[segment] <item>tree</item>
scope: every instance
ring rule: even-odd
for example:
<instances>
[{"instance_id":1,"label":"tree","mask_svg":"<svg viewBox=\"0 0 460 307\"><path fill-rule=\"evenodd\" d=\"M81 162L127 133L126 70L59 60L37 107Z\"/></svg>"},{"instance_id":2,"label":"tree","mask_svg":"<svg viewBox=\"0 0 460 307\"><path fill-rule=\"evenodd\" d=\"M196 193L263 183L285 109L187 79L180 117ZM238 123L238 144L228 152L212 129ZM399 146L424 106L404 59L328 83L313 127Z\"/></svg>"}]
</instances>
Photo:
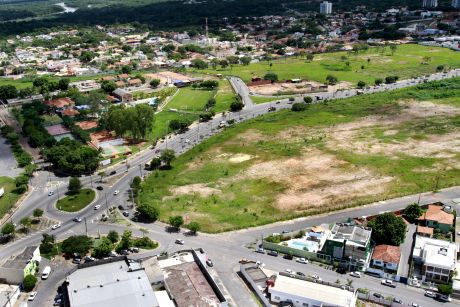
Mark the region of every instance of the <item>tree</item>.
<instances>
[{"instance_id":1,"label":"tree","mask_svg":"<svg viewBox=\"0 0 460 307\"><path fill-rule=\"evenodd\" d=\"M227 60L223 59L224 60L220 60L219 64L224 70L227 66L228 67L229 64Z\"/></svg>"},{"instance_id":2,"label":"tree","mask_svg":"<svg viewBox=\"0 0 460 307\"><path fill-rule=\"evenodd\" d=\"M81 62L86 63L90 62L95 57L95 53L90 51L83 51L80 56L79 58Z\"/></svg>"},{"instance_id":3,"label":"tree","mask_svg":"<svg viewBox=\"0 0 460 307\"><path fill-rule=\"evenodd\" d=\"M69 181L68 191L70 195L78 194L80 191L82 186L80 181L79 178L75 177L71 177Z\"/></svg>"},{"instance_id":4,"label":"tree","mask_svg":"<svg viewBox=\"0 0 460 307\"><path fill-rule=\"evenodd\" d=\"M377 86L382 84L383 83L383 79L381 78L377 78L378 79L375 79L374 83L376 84L374 85L378 85Z\"/></svg>"},{"instance_id":5,"label":"tree","mask_svg":"<svg viewBox=\"0 0 460 307\"><path fill-rule=\"evenodd\" d=\"M312 62L314 58L314 55L309 53L309 54L306 55L306 57L307 61Z\"/></svg>"},{"instance_id":6,"label":"tree","mask_svg":"<svg viewBox=\"0 0 460 307\"><path fill-rule=\"evenodd\" d=\"M102 171L98 173L98 177L99 175L101 179L100 178L100 182L102 182L104 176L106 176L106 173L103 171Z\"/></svg>"},{"instance_id":7,"label":"tree","mask_svg":"<svg viewBox=\"0 0 460 307\"><path fill-rule=\"evenodd\" d=\"M390 48L392 56L393 56L397 49L397 46L393 44L389 46L391 47Z\"/></svg>"},{"instance_id":8,"label":"tree","mask_svg":"<svg viewBox=\"0 0 460 307\"><path fill-rule=\"evenodd\" d=\"M103 81L102 81L101 85L102 91L103 89L106 93L110 93L114 91L117 87L118 86L114 83L116 82L110 81L105 80Z\"/></svg>"},{"instance_id":9,"label":"tree","mask_svg":"<svg viewBox=\"0 0 460 307\"><path fill-rule=\"evenodd\" d=\"M437 71L439 72L444 71L444 67L445 69L444 65L438 65L436 68Z\"/></svg>"},{"instance_id":10,"label":"tree","mask_svg":"<svg viewBox=\"0 0 460 307\"><path fill-rule=\"evenodd\" d=\"M450 284L438 284L438 292L444 295L451 295L453 292L452 285Z\"/></svg>"},{"instance_id":11,"label":"tree","mask_svg":"<svg viewBox=\"0 0 460 307\"><path fill-rule=\"evenodd\" d=\"M150 221L154 221L158 219L159 215L159 211L158 210L153 204L149 203L144 203L136 207L138 212L146 219Z\"/></svg>"},{"instance_id":12,"label":"tree","mask_svg":"<svg viewBox=\"0 0 460 307\"><path fill-rule=\"evenodd\" d=\"M117 251L119 251L127 249L132 246L132 231L130 230L125 230L122 235L119 243L116 248Z\"/></svg>"},{"instance_id":13,"label":"tree","mask_svg":"<svg viewBox=\"0 0 460 307\"><path fill-rule=\"evenodd\" d=\"M132 67L127 65L125 65L121 67L121 72L124 74L131 74L132 70Z\"/></svg>"},{"instance_id":14,"label":"tree","mask_svg":"<svg viewBox=\"0 0 460 307\"><path fill-rule=\"evenodd\" d=\"M160 159L167 169L171 168L171 163L175 158L175 153L173 150L169 149L166 149L161 152Z\"/></svg>"},{"instance_id":15,"label":"tree","mask_svg":"<svg viewBox=\"0 0 460 307\"><path fill-rule=\"evenodd\" d=\"M269 73L265 74L264 78L265 80L269 80L273 82L278 81L278 76L277 74L272 72L267 72Z\"/></svg>"},{"instance_id":16,"label":"tree","mask_svg":"<svg viewBox=\"0 0 460 307\"><path fill-rule=\"evenodd\" d=\"M242 110L244 106L244 103L240 100L239 99L235 99L231 104L230 106L230 110L233 112L236 112Z\"/></svg>"},{"instance_id":17,"label":"tree","mask_svg":"<svg viewBox=\"0 0 460 307\"><path fill-rule=\"evenodd\" d=\"M173 227L177 229L179 229L184 223L183 217L181 216L171 216L169 219L169 224Z\"/></svg>"},{"instance_id":18,"label":"tree","mask_svg":"<svg viewBox=\"0 0 460 307\"><path fill-rule=\"evenodd\" d=\"M406 231L406 225L401 217L397 217L395 214L390 212L379 215L368 223L368 226L372 228L372 236L378 244L386 244L399 246L404 240Z\"/></svg>"},{"instance_id":19,"label":"tree","mask_svg":"<svg viewBox=\"0 0 460 307\"><path fill-rule=\"evenodd\" d=\"M189 66L197 68L198 69L204 69L208 68L208 63L207 63L200 59L195 59L191 61L191 65Z\"/></svg>"},{"instance_id":20,"label":"tree","mask_svg":"<svg viewBox=\"0 0 460 307\"><path fill-rule=\"evenodd\" d=\"M40 218L43 214L44 213L42 209L38 208L33 211L33 216L37 218Z\"/></svg>"},{"instance_id":21,"label":"tree","mask_svg":"<svg viewBox=\"0 0 460 307\"><path fill-rule=\"evenodd\" d=\"M397 76L387 76L385 79L385 83L389 84L394 83L400 78Z\"/></svg>"},{"instance_id":22,"label":"tree","mask_svg":"<svg viewBox=\"0 0 460 307\"><path fill-rule=\"evenodd\" d=\"M306 97L303 97L303 101L307 104L311 104L313 101L312 97L308 96L304 96Z\"/></svg>"},{"instance_id":23,"label":"tree","mask_svg":"<svg viewBox=\"0 0 460 307\"><path fill-rule=\"evenodd\" d=\"M187 226L187 227L191 232L195 234L197 232L201 229L201 225L197 222L190 222Z\"/></svg>"},{"instance_id":24,"label":"tree","mask_svg":"<svg viewBox=\"0 0 460 307\"><path fill-rule=\"evenodd\" d=\"M9 222L5 224L4 225L1 230L1 233L4 235L10 235L14 234L15 230L15 227L13 223Z\"/></svg>"},{"instance_id":25,"label":"tree","mask_svg":"<svg viewBox=\"0 0 460 307\"><path fill-rule=\"evenodd\" d=\"M107 238L113 243L114 243L118 242L119 238L119 235L117 231L113 230L112 230L108 232Z\"/></svg>"},{"instance_id":26,"label":"tree","mask_svg":"<svg viewBox=\"0 0 460 307\"><path fill-rule=\"evenodd\" d=\"M251 57L247 56L245 56L240 59L240 60L242 64L246 66L250 64L251 60Z\"/></svg>"},{"instance_id":27,"label":"tree","mask_svg":"<svg viewBox=\"0 0 460 307\"><path fill-rule=\"evenodd\" d=\"M27 292L29 292L34 289L35 285L37 281L37 279L34 275L30 274L29 274L24 277L23 284L24 290Z\"/></svg>"},{"instance_id":28,"label":"tree","mask_svg":"<svg viewBox=\"0 0 460 307\"><path fill-rule=\"evenodd\" d=\"M5 100L15 98L18 96L18 92L15 86L11 85L2 85L4 86L0 86L0 100Z\"/></svg>"},{"instance_id":29,"label":"tree","mask_svg":"<svg viewBox=\"0 0 460 307\"><path fill-rule=\"evenodd\" d=\"M64 91L68 90L70 82L70 80L66 78L64 78L59 80L58 85L59 90Z\"/></svg>"},{"instance_id":30,"label":"tree","mask_svg":"<svg viewBox=\"0 0 460 307\"><path fill-rule=\"evenodd\" d=\"M155 170L159 168L161 165L161 159L157 157L155 157L151 160L150 164L150 168L151 170Z\"/></svg>"},{"instance_id":31,"label":"tree","mask_svg":"<svg viewBox=\"0 0 460 307\"><path fill-rule=\"evenodd\" d=\"M135 176L133 179L131 184L130 185L131 188L139 189L141 185L142 180L139 176Z\"/></svg>"},{"instance_id":32,"label":"tree","mask_svg":"<svg viewBox=\"0 0 460 307\"><path fill-rule=\"evenodd\" d=\"M292 111L297 112L303 111L307 109L307 104L303 103L294 103L291 108Z\"/></svg>"},{"instance_id":33,"label":"tree","mask_svg":"<svg viewBox=\"0 0 460 307\"><path fill-rule=\"evenodd\" d=\"M337 84L338 80L337 77L334 76L329 74L328 76L327 74L326 80L327 84L332 85L333 85Z\"/></svg>"},{"instance_id":34,"label":"tree","mask_svg":"<svg viewBox=\"0 0 460 307\"><path fill-rule=\"evenodd\" d=\"M155 88L159 86L160 82L160 80L158 79L152 79L149 84L150 84L151 87Z\"/></svg>"},{"instance_id":35,"label":"tree","mask_svg":"<svg viewBox=\"0 0 460 307\"><path fill-rule=\"evenodd\" d=\"M25 231L28 231L28 229L30 226L32 222L29 217L25 217L20 220L20 224L24 227Z\"/></svg>"},{"instance_id":36,"label":"tree","mask_svg":"<svg viewBox=\"0 0 460 307\"><path fill-rule=\"evenodd\" d=\"M63 241L61 246L63 253L70 255L74 253L83 254L89 253L88 252L92 246L92 239L85 235L79 235L77 236L71 236L69 237Z\"/></svg>"},{"instance_id":37,"label":"tree","mask_svg":"<svg viewBox=\"0 0 460 307\"><path fill-rule=\"evenodd\" d=\"M366 85L366 83L365 82L360 80L359 82L358 80L357 87L361 89L365 87Z\"/></svg>"},{"instance_id":38,"label":"tree","mask_svg":"<svg viewBox=\"0 0 460 307\"><path fill-rule=\"evenodd\" d=\"M107 256L113 249L113 245L111 240L107 237L102 237L99 243L93 250L92 254L94 257L101 258Z\"/></svg>"},{"instance_id":39,"label":"tree","mask_svg":"<svg viewBox=\"0 0 460 307\"><path fill-rule=\"evenodd\" d=\"M423 213L422 208L416 203L414 203L407 206L404 211L404 215L409 221L413 222L417 220L422 214Z\"/></svg>"}]
</instances>

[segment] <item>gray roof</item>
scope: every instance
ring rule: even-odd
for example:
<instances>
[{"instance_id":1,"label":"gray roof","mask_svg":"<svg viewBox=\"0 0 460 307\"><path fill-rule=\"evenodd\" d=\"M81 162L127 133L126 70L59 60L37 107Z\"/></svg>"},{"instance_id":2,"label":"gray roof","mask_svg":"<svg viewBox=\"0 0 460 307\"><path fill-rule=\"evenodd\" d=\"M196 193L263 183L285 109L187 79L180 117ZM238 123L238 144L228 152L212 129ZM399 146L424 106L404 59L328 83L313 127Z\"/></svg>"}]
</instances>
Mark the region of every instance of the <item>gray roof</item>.
<instances>
[{"instance_id":1,"label":"gray roof","mask_svg":"<svg viewBox=\"0 0 460 307\"><path fill-rule=\"evenodd\" d=\"M361 226L357 226L346 224L335 224L332 230L334 240L335 239L344 239L353 241L359 243L366 243L369 241L371 234L371 229L365 228Z\"/></svg>"},{"instance_id":2,"label":"gray roof","mask_svg":"<svg viewBox=\"0 0 460 307\"><path fill-rule=\"evenodd\" d=\"M37 246L27 246L21 254L16 255L16 256L9 259L1 266L5 268L24 269L29 262L32 258L34 253L37 248Z\"/></svg>"},{"instance_id":3,"label":"gray roof","mask_svg":"<svg viewBox=\"0 0 460 307\"><path fill-rule=\"evenodd\" d=\"M114 94L120 96L122 96L126 94L130 94L129 92L123 89L119 88L118 88L114 90L113 93Z\"/></svg>"},{"instance_id":4,"label":"gray roof","mask_svg":"<svg viewBox=\"0 0 460 307\"><path fill-rule=\"evenodd\" d=\"M152 307L159 306L149 280L145 272L138 263L129 263L124 260L114 262L101 264L96 264L92 266L81 268L68 276L68 293L71 307L87 307L91 306L106 307L126 307L147 306Z\"/></svg>"}]
</instances>

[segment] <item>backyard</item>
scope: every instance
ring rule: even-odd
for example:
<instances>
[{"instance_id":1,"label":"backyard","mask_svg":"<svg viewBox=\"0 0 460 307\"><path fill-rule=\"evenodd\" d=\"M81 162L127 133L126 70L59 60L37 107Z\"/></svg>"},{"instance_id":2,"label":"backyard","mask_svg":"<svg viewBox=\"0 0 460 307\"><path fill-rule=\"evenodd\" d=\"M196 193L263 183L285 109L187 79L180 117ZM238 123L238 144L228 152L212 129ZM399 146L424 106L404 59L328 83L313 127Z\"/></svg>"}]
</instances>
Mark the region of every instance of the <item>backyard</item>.
<instances>
[{"instance_id":1,"label":"backyard","mask_svg":"<svg viewBox=\"0 0 460 307\"><path fill-rule=\"evenodd\" d=\"M430 47L412 44L398 45L393 55L390 47L380 48L373 47L359 53L339 52L316 54L311 62L299 57L289 57L277 60L254 63L246 66L242 65L232 65L224 69L220 68L195 71L210 74L218 74L239 76L246 82L250 81L252 77L262 77L268 72L272 71L278 75L279 80L285 80L297 78L325 82L328 74L336 76L339 81L351 82L356 85L361 80L371 84L377 78L384 78L391 75L397 75L400 79L404 79L416 76L434 73L439 65L446 67L460 67L460 53L446 48Z\"/></svg>"},{"instance_id":2,"label":"backyard","mask_svg":"<svg viewBox=\"0 0 460 307\"><path fill-rule=\"evenodd\" d=\"M153 203L160 209L160 220L167 221L170 216L183 215L188 222L197 220L205 232L217 232L254 226L291 218L336 210L423 191L429 191L460 184L460 78L396 91L355 97L347 99L312 105L305 112L282 111L265 115L230 128L195 147L174 161L172 169L160 171L145 181L139 203Z\"/></svg>"}]
</instances>

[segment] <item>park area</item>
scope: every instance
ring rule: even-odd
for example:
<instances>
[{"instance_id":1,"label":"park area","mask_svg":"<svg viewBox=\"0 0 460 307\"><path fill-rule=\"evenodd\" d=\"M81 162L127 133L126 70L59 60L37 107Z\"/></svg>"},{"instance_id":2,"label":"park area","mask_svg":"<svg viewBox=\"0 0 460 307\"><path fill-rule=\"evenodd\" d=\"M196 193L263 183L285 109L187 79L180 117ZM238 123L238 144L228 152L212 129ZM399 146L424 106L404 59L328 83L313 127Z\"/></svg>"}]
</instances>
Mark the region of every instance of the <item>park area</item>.
<instances>
[{"instance_id":1,"label":"park area","mask_svg":"<svg viewBox=\"0 0 460 307\"><path fill-rule=\"evenodd\" d=\"M56 205L57 209L68 212L77 212L81 210L90 204L94 200L95 196L95 192L91 189L81 189L78 193L66 196L58 201Z\"/></svg>"},{"instance_id":2,"label":"park area","mask_svg":"<svg viewBox=\"0 0 460 307\"><path fill-rule=\"evenodd\" d=\"M145 180L140 197L140 203L152 203L160 209L160 220L167 221L170 216L182 215L187 222L194 221L199 222L204 232L218 232L249 227L302 216L317 214L424 191L431 191L460 184L460 78L423 84L416 87L389 92L361 96L311 105L306 111L298 112L287 110L265 115L229 128L197 146L175 160L171 170L162 170Z\"/></svg>"},{"instance_id":3,"label":"park area","mask_svg":"<svg viewBox=\"0 0 460 307\"><path fill-rule=\"evenodd\" d=\"M370 47L367 51L353 52L339 52L315 54L313 61L309 62L305 58L297 57L288 57L271 61L264 61L247 65L232 65L226 68L208 69L203 71L197 70L208 74L218 74L238 76L248 83L254 77L262 77L269 72L277 73L279 80L299 79L310 80L325 83L327 75L334 75L341 82L349 82L356 85L360 80L372 85L375 79L393 75L397 75L401 80L417 76L434 73L439 65L453 68L460 67L460 53L446 48L424 46L413 44L398 45L394 53L389 47Z\"/></svg>"}]
</instances>

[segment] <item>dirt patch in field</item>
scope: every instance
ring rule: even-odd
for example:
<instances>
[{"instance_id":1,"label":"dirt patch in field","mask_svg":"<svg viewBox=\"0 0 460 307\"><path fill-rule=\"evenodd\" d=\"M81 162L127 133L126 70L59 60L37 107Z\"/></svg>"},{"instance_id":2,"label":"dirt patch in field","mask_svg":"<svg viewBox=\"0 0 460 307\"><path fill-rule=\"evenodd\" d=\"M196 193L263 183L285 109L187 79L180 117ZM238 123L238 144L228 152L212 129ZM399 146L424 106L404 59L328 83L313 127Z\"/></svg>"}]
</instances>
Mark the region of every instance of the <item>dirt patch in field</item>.
<instances>
[{"instance_id":1,"label":"dirt patch in field","mask_svg":"<svg viewBox=\"0 0 460 307\"><path fill-rule=\"evenodd\" d=\"M197 194L202 197L206 197L211 195L213 194L217 194L221 193L221 191L217 189L209 187L207 185L200 183L196 184L193 184L175 187L171 188L170 191L173 195L173 196L177 196L189 194Z\"/></svg>"},{"instance_id":2,"label":"dirt patch in field","mask_svg":"<svg viewBox=\"0 0 460 307\"><path fill-rule=\"evenodd\" d=\"M253 157L251 155L245 154L236 154L229 158L229 162L234 163L241 163L252 159Z\"/></svg>"}]
</instances>

